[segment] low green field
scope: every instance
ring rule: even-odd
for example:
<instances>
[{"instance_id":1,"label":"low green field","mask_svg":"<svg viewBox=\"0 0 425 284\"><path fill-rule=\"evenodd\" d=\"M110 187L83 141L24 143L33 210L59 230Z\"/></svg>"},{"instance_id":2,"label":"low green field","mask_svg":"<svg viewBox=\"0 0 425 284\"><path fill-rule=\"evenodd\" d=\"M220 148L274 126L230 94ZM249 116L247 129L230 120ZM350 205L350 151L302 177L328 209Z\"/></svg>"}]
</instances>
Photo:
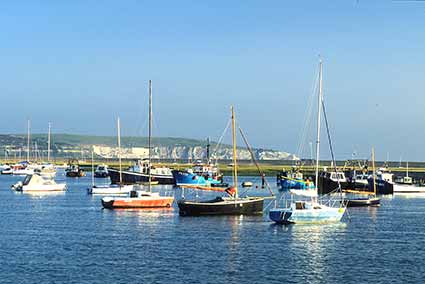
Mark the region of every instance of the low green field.
<instances>
[{"instance_id":1,"label":"low green field","mask_svg":"<svg viewBox=\"0 0 425 284\"><path fill-rule=\"evenodd\" d=\"M274 161L270 162L260 162L261 170L268 176L274 176L284 169L287 170L291 169L292 162L288 161ZM246 161L238 163L238 172L240 175L251 176L256 176L260 174L254 164ZM160 163L154 162L155 165L161 165L176 169L185 169L191 167L193 164L183 163L174 163L166 162ZM219 168L224 175L232 175L232 168L231 161L219 163ZM425 165L418 163L412 167L409 167L409 173L420 175L425 174ZM106 163L109 167L118 168L119 165L117 160L94 160L95 165L102 163ZM387 168L392 172L398 175L404 175L406 171L405 167L392 166L392 167ZM304 166L300 169L305 173L313 174L315 170L314 166L308 165L310 166ZM81 166L87 170L91 170L91 161L79 161L80 166ZM63 159L57 159L54 164L61 165L65 164L68 160ZM124 169L130 166L132 161L122 161L122 166ZM325 167L331 170L329 166L330 163L325 161L321 166L320 171ZM11 164L19 162L15 160L10 160L8 161L2 161ZM341 163L337 170L344 170L344 169ZM352 168L345 168L345 170L352 170ZM370 165L369 167L370 171L372 168ZM357 168L355 169L359 171L361 169ZM383 163L377 163L380 165Z\"/></svg>"}]
</instances>

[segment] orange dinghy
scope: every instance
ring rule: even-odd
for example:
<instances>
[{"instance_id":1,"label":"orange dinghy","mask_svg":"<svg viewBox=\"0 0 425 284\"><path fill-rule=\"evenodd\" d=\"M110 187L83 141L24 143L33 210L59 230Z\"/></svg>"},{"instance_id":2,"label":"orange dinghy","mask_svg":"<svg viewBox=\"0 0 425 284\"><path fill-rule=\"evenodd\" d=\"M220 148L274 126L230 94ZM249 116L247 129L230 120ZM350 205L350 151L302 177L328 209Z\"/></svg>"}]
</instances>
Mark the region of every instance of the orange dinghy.
<instances>
[{"instance_id":1,"label":"orange dinghy","mask_svg":"<svg viewBox=\"0 0 425 284\"><path fill-rule=\"evenodd\" d=\"M128 208L170 208L174 200L174 197L166 196L160 196L159 193L155 193L146 191L131 191L128 197L106 197L102 198L102 206L109 209Z\"/></svg>"}]
</instances>

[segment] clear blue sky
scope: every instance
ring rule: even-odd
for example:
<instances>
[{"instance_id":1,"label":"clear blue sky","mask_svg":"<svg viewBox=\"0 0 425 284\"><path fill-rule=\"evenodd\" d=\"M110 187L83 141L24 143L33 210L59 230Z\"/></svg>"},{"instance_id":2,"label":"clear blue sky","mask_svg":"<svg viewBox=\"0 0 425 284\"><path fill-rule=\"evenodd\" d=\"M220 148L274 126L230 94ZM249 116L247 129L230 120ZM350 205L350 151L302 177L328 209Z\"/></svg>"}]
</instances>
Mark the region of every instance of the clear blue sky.
<instances>
[{"instance_id":1,"label":"clear blue sky","mask_svg":"<svg viewBox=\"0 0 425 284\"><path fill-rule=\"evenodd\" d=\"M425 58L425 2L365 1L91 1L76 1L2 1L0 9L0 55L1 133L21 133L25 131L27 117L31 118L34 132L45 132L50 120L55 132L115 135L115 118L121 115L123 135L145 135L147 113L147 81L152 78L154 85L155 134L161 136L204 138L208 136L218 139L228 119L230 104L235 105L240 123L254 146L296 152L305 111L320 53L324 59L324 92L338 159L349 158L354 150L362 157L368 157L371 145L375 145L378 158L385 159L388 152L391 159L425 160L425 116L424 76ZM324 157L328 155L324 145Z\"/></svg>"}]
</instances>

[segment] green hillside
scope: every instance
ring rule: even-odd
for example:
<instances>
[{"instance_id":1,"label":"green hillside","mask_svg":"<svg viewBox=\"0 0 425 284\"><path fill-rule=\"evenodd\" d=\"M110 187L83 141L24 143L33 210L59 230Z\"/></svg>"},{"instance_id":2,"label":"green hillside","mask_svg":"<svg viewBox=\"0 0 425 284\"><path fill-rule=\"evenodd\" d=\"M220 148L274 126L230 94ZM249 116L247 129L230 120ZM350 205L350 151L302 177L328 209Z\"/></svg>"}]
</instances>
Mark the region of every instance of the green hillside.
<instances>
[{"instance_id":1,"label":"green hillside","mask_svg":"<svg viewBox=\"0 0 425 284\"><path fill-rule=\"evenodd\" d=\"M52 144L59 145L67 145L71 146L86 145L96 145L117 146L117 138L113 136L93 136L87 135L65 134L52 134ZM187 138L163 137L153 137L152 140L153 145L170 146L206 146L206 140L189 139ZM17 134L13 135L0 135L0 143L10 145L21 145L26 143L26 135L22 134ZM147 137L130 137L121 137L121 144L125 147L132 147L145 146L149 143ZM38 143L40 148L44 148L43 144L47 144L47 134L31 134L31 140ZM215 141L210 143L212 146L216 145Z\"/></svg>"}]
</instances>

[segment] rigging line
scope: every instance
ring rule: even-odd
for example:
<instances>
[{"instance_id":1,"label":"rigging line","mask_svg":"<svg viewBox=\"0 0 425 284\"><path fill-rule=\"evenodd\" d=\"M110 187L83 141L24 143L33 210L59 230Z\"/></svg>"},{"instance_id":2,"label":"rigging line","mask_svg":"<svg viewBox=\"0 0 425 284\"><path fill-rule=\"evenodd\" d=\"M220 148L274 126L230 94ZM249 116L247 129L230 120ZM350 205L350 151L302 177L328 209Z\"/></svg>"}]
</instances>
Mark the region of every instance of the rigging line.
<instances>
[{"instance_id":1,"label":"rigging line","mask_svg":"<svg viewBox=\"0 0 425 284\"><path fill-rule=\"evenodd\" d=\"M226 133L228 128L229 128L231 121L231 119L229 119L227 124L220 138L217 143L215 148L214 151L213 151L211 156L213 157L214 155L216 158L216 162L217 164L218 157L216 155L217 152L224 137L225 133Z\"/></svg>"},{"instance_id":2,"label":"rigging line","mask_svg":"<svg viewBox=\"0 0 425 284\"><path fill-rule=\"evenodd\" d=\"M327 133L331 155L332 160L334 167L335 172L337 176L338 187L340 194L341 199L342 197L342 191L339 177L337 173L336 161L335 160L334 154L331 137L329 127L325 106L323 97L322 96L321 101L322 107Z\"/></svg>"},{"instance_id":3,"label":"rigging line","mask_svg":"<svg viewBox=\"0 0 425 284\"><path fill-rule=\"evenodd\" d=\"M315 96L317 88L319 75L318 77L316 72L316 74L313 80L311 88L311 93L309 98L308 101L306 110L304 114L304 119L303 126L298 147L297 149L297 153L299 157L302 155L304 147L304 143L307 135L307 131L309 130L311 123L311 119L313 101L313 97Z\"/></svg>"},{"instance_id":4,"label":"rigging line","mask_svg":"<svg viewBox=\"0 0 425 284\"><path fill-rule=\"evenodd\" d=\"M251 158L260 174L262 178L263 181L264 179L264 182L272 197L274 194L269 185L266 179L265 180L265 175L255 158L254 154L250 145L248 141L241 128L240 126L239 129L239 130L244 141L251 156Z\"/></svg>"}]
</instances>

